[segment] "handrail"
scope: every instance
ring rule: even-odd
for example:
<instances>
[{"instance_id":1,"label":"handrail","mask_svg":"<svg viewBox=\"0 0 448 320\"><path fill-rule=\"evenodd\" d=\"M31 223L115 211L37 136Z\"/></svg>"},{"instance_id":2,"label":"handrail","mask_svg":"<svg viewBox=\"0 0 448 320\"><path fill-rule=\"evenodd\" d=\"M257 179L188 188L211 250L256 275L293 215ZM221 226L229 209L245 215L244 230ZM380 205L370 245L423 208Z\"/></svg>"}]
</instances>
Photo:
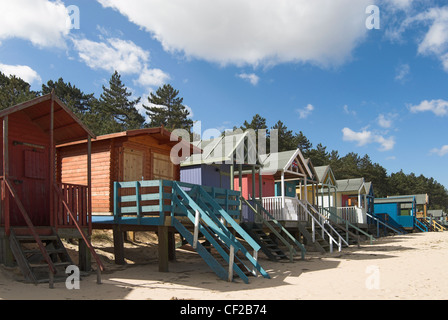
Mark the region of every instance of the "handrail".
<instances>
[{"instance_id":1,"label":"handrail","mask_svg":"<svg viewBox=\"0 0 448 320\"><path fill-rule=\"evenodd\" d=\"M376 220L376 222L381 224L395 232L399 234L403 234L403 232L402 232L398 230L397 230L389 225L385 223L376 217L368 213L365 214L370 218L374 220Z\"/></svg>"},{"instance_id":2,"label":"handrail","mask_svg":"<svg viewBox=\"0 0 448 320\"><path fill-rule=\"evenodd\" d=\"M293 236L265 209L257 199L253 198L251 200L255 202L258 206L271 220L275 224L282 229L283 232L300 248L301 252L301 256L302 260L304 259L306 251L305 247ZM243 197L241 197L241 201L242 199L254 213L261 218L264 224L279 237L280 240L289 248L291 253L291 251L290 244L273 228L271 224L267 223L267 222L259 212Z\"/></svg>"},{"instance_id":3,"label":"handrail","mask_svg":"<svg viewBox=\"0 0 448 320\"><path fill-rule=\"evenodd\" d=\"M313 220L312 219L313 222L318 224L322 229L322 231L326 233L330 241L330 252L333 252L333 245L332 247L333 241L338 247L338 251L341 251L342 249L341 240L345 242L348 245L339 233L336 232L337 235L338 233L339 238L339 242L336 241L333 237L318 220L314 216L308 209L301 201L298 201L299 205L303 207L308 214ZM313 232L315 232L314 230L313 228Z\"/></svg>"},{"instance_id":4,"label":"handrail","mask_svg":"<svg viewBox=\"0 0 448 320\"><path fill-rule=\"evenodd\" d=\"M430 221L430 222L434 228L435 229L441 231L445 231L446 229L445 227L438 223L435 219L431 219L428 217L425 218Z\"/></svg>"},{"instance_id":5,"label":"handrail","mask_svg":"<svg viewBox=\"0 0 448 320\"><path fill-rule=\"evenodd\" d=\"M8 188L18 207L23 217L31 232L33 237L38 245L39 249L41 252L45 260L49 266L50 271L52 274L56 274L56 269L43 244L36 232L35 227L32 222L24 207L17 194L14 188L7 177L3 177L5 184ZM49 284L52 286L52 283Z\"/></svg>"},{"instance_id":6,"label":"handrail","mask_svg":"<svg viewBox=\"0 0 448 320\"><path fill-rule=\"evenodd\" d=\"M56 194L66 209L69 215L81 236L90 251L96 262L98 267L97 272L97 282L101 284L101 280L99 270L103 271L105 270L104 266L99 258L90 242L87 238L81 227L79 225L69 207L65 200L64 201L63 196L61 192L56 184L54 184L54 187Z\"/></svg>"},{"instance_id":7,"label":"handrail","mask_svg":"<svg viewBox=\"0 0 448 320\"><path fill-rule=\"evenodd\" d=\"M248 243L253 249L259 251L260 247L255 241L251 241L252 239L248 233L226 212L223 208L219 206L209 194L202 188L198 188L200 195L205 198L210 205L212 205L213 209L219 212L219 213L225 220L227 222L231 225L233 229L241 235Z\"/></svg>"},{"instance_id":8,"label":"handrail","mask_svg":"<svg viewBox=\"0 0 448 320\"><path fill-rule=\"evenodd\" d=\"M349 226L352 228L365 235L370 238L370 244L372 244L374 239L373 236L364 231L351 223L347 220L340 217L332 212L327 208L323 207L321 207L322 210L327 212L332 219L336 218L342 221L343 224L345 224L346 232L347 232L347 236L348 238L348 234L353 234L351 235L357 236L358 246L360 240L359 235L352 233L354 232L349 231ZM336 223L338 223L337 220ZM323 214L322 215L325 217Z\"/></svg>"},{"instance_id":9,"label":"handrail","mask_svg":"<svg viewBox=\"0 0 448 320\"><path fill-rule=\"evenodd\" d=\"M423 232L428 232L428 227L425 225L419 220L414 216L414 222L415 226ZM424 229L421 228L423 227Z\"/></svg>"},{"instance_id":10,"label":"handrail","mask_svg":"<svg viewBox=\"0 0 448 320\"><path fill-rule=\"evenodd\" d=\"M234 236L230 237L224 233L223 229L219 227L213 219L186 193L177 183L173 183L173 193L179 195L183 198L189 202L189 206L194 210L199 210L201 213L201 218L206 222L209 227L215 226L214 231L226 242L231 244L236 249L235 254L239 250L244 254L247 259L253 266L257 270L266 278L270 278L269 274L264 270L254 258L248 253L246 249ZM261 248L255 242L252 246L256 252ZM181 201L177 197L173 197L174 201Z\"/></svg>"},{"instance_id":11,"label":"handrail","mask_svg":"<svg viewBox=\"0 0 448 320\"><path fill-rule=\"evenodd\" d=\"M347 246L349 246L348 242L343 239L343 238L334 228L329 222L329 220L324 216L313 206L307 201L308 208L309 206L314 212L314 213L318 215L320 218L324 220L324 223L328 224L328 225L333 231L334 232L338 235ZM296 200L300 203L300 202L297 198Z\"/></svg>"}]
</instances>

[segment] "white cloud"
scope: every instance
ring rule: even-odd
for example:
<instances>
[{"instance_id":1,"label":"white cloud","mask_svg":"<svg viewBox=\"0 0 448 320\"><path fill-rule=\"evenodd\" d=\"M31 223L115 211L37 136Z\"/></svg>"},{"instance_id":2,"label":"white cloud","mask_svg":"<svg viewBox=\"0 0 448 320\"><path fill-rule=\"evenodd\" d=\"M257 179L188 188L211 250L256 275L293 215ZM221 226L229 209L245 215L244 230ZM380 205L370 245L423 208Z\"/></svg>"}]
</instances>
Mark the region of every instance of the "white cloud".
<instances>
[{"instance_id":1,"label":"white cloud","mask_svg":"<svg viewBox=\"0 0 448 320\"><path fill-rule=\"evenodd\" d=\"M356 114L356 111L352 110L349 109L348 105L344 105L343 107L344 113L354 115L352 116L356 116L357 112Z\"/></svg>"},{"instance_id":2,"label":"white cloud","mask_svg":"<svg viewBox=\"0 0 448 320\"><path fill-rule=\"evenodd\" d=\"M432 100L430 101L426 100L422 101L419 105L411 105L409 108L412 113L415 113L428 111L432 112L437 116L443 116L448 115L448 101L440 99L436 99L438 100Z\"/></svg>"},{"instance_id":3,"label":"white cloud","mask_svg":"<svg viewBox=\"0 0 448 320\"><path fill-rule=\"evenodd\" d=\"M13 75L22 79L30 84L37 83L39 84L42 83L42 80L38 73L30 67L29 66L21 65L10 65L0 64L0 71L6 75L8 76Z\"/></svg>"},{"instance_id":4,"label":"white cloud","mask_svg":"<svg viewBox=\"0 0 448 320\"><path fill-rule=\"evenodd\" d=\"M166 73L160 69L150 69L146 67L145 67L143 71L141 73L138 79L133 82L136 84L146 87L159 87L167 82L170 78L170 76Z\"/></svg>"},{"instance_id":5,"label":"white cloud","mask_svg":"<svg viewBox=\"0 0 448 320\"><path fill-rule=\"evenodd\" d=\"M67 26L67 22L69 18L69 14L62 1L58 0L54 1L42 0L16 0L12 1L2 0L0 14L0 40L12 38L18 38L30 41L35 45L41 47L65 47L65 37L69 34L70 30Z\"/></svg>"},{"instance_id":6,"label":"white cloud","mask_svg":"<svg viewBox=\"0 0 448 320\"><path fill-rule=\"evenodd\" d=\"M144 69L146 64L149 60L149 53L131 41L123 40L115 38L106 39L107 42L96 42L86 39L73 39L73 41L75 48L78 52L80 58L92 69L102 69L111 72L117 71L123 74L134 74L139 73Z\"/></svg>"},{"instance_id":7,"label":"white cloud","mask_svg":"<svg viewBox=\"0 0 448 320\"><path fill-rule=\"evenodd\" d=\"M380 146L379 151L385 151L392 150L395 145L395 139L392 137L386 138L380 135L373 133L372 131L364 130L360 132L356 132L347 127L342 129L343 135L343 141L356 142L358 146L364 146L368 144L374 143L378 143Z\"/></svg>"},{"instance_id":8,"label":"white cloud","mask_svg":"<svg viewBox=\"0 0 448 320\"><path fill-rule=\"evenodd\" d=\"M433 7L421 12L423 10L418 10L419 13L412 15L408 13L398 25L388 30L389 37L395 40L401 38L401 36L406 30L421 24L425 26L429 26L424 36L418 39L418 53L422 55L435 57L439 59L445 71L448 72L448 6L444 6L442 7Z\"/></svg>"},{"instance_id":9,"label":"white cloud","mask_svg":"<svg viewBox=\"0 0 448 320\"><path fill-rule=\"evenodd\" d=\"M249 74L245 73L240 73L242 74L238 74L238 77L244 80L245 80L249 81L252 85L256 86L258 83L260 78L255 74L253 73Z\"/></svg>"},{"instance_id":10,"label":"white cloud","mask_svg":"<svg viewBox=\"0 0 448 320\"><path fill-rule=\"evenodd\" d=\"M305 108L299 109L297 109L298 114L299 112L299 117L300 119L304 119L308 117L314 110L314 106L310 104L308 104Z\"/></svg>"},{"instance_id":11,"label":"white cloud","mask_svg":"<svg viewBox=\"0 0 448 320\"><path fill-rule=\"evenodd\" d=\"M377 119L378 125L383 128L387 129L392 127L393 121L393 120L399 115L395 113L390 113L386 114L379 114L378 118Z\"/></svg>"},{"instance_id":12,"label":"white cloud","mask_svg":"<svg viewBox=\"0 0 448 320\"><path fill-rule=\"evenodd\" d=\"M400 82L405 82L407 79L410 73L410 66L407 64L402 64L397 67L396 72L395 80L399 81Z\"/></svg>"},{"instance_id":13,"label":"white cloud","mask_svg":"<svg viewBox=\"0 0 448 320\"><path fill-rule=\"evenodd\" d=\"M431 150L431 153L434 153L442 157L443 156L447 154L448 154L448 145L445 145L440 148L441 149L435 148Z\"/></svg>"},{"instance_id":14,"label":"white cloud","mask_svg":"<svg viewBox=\"0 0 448 320\"><path fill-rule=\"evenodd\" d=\"M113 8L125 16L132 22L146 30L154 38L160 42L166 51L181 53L190 58L196 58L225 65L230 64L239 65L273 65L285 62L304 62L326 67L337 66L351 58L352 51L367 34L365 26L365 9L373 0L316 0L312 1L306 0L217 0L213 1L205 0L173 0L169 1L139 0L96 0L106 7Z\"/></svg>"}]
</instances>

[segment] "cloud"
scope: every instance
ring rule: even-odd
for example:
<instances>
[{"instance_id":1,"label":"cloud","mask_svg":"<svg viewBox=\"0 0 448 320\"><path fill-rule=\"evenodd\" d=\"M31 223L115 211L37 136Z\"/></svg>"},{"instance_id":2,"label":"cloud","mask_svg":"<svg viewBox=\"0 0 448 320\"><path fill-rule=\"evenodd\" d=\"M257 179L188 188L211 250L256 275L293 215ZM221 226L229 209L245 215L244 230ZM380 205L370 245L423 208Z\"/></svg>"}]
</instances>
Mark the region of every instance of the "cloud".
<instances>
[{"instance_id":1,"label":"cloud","mask_svg":"<svg viewBox=\"0 0 448 320\"><path fill-rule=\"evenodd\" d=\"M325 67L329 67L341 65L351 58L351 53L365 37L367 33L365 22L366 17L365 10L368 5L372 4L372 0L313 0L280 0L276 1L266 0L214 0L194 0L190 1L178 0L165 1L141 0L96 0L105 7L115 9L135 24L150 33L151 37L159 41L166 51L183 54L189 58L194 58L225 65L272 65L288 62L298 62L309 63Z\"/></svg>"},{"instance_id":2,"label":"cloud","mask_svg":"<svg viewBox=\"0 0 448 320\"><path fill-rule=\"evenodd\" d=\"M35 45L39 47L65 47L65 39L71 29L66 25L70 15L61 0L54 1L42 0L15 0L13 1L1 1L0 20L0 40L14 38L18 38L30 41Z\"/></svg>"},{"instance_id":3,"label":"cloud","mask_svg":"<svg viewBox=\"0 0 448 320\"><path fill-rule=\"evenodd\" d=\"M396 72L395 80L403 83L404 82L406 81L410 73L410 66L407 64L402 64L397 67Z\"/></svg>"},{"instance_id":4,"label":"cloud","mask_svg":"<svg viewBox=\"0 0 448 320\"><path fill-rule=\"evenodd\" d=\"M443 116L448 115L448 101L440 99L436 100L432 100L430 101L426 100L422 101L419 105L413 105L409 106L410 111L413 113L424 112L428 111L432 112L437 116Z\"/></svg>"},{"instance_id":5,"label":"cloud","mask_svg":"<svg viewBox=\"0 0 448 320\"><path fill-rule=\"evenodd\" d=\"M349 109L348 105L344 105L343 107L344 113L354 115L352 116L356 116L357 112L356 114L356 111L352 110Z\"/></svg>"},{"instance_id":6,"label":"cloud","mask_svg":"<svg viewBox=\"0 0 448 320\"><path fill-rule=\"evenodd\" d=\"M299 117L300 119L304 119L308 117L314 110L314 106L310 104L308 104L305 108L299 109L297 109L298 114L299 112Z\"/></svg>"},{"instance_id":7,"label":"cloud","mask_svg":"<svg viewBox=\"0 0 448 320\"><path fill-rule=\"evenodd\" d=\"M0 71L6 75L8 76L13 75L22 79L30 84L36 83L41 85L42 81L42 80L38 73L30 67L29 66L21 65L10 65L0 64Z\"/></svg>"},{"instance_id":8,"label":"cloud","mask_svg":"<svg viewBox=\"0 0 448 320\"><path fill-rule=\"evenodd\" d=\"M249 81L252 85L256 86L258 83L260 79L257 75L253 73L249 74L245 73L240 73L242 74L238 74L238 77L244 80L245 80Z\"/></svg>"},{"instance_id":9,"label":"cloud","mask_svg":"<svg viewBox=\"0 0 448 320\"><path fill-rule=\"evenodd\" d=\"M138 79L134 81L134 83L144 87L146 86L149 87L159 87L166 83L170 78L170 76L166 73L160 69L150 69L146 67L145 67L143 71L141 73Z\"/></svg>"},{"instance_id":10,"label":"cloud","mask_svg":"<svg viewBox=\"0 0 448 320\"><path fill-rule=\"evenodd\" d=\"M113 73L115 70L121 74L135 74L139 75L138 79L134 80L134 84L143 87L158 87L166 83L171 77L161 69L148 67L150 55L150 52L140 47L130 40L124 40L116 38L109 38L102 42L97 42L86 39L73 39L74 48L78 51L79 58L91 68L95 70L101 69Z\"/></svg>"},{"instance_id":11,"label":"cloud","mask_svg":"<svg viewBox=\"0 0 448 320\"><path fill-rule=\"evenodd\" d=\"M442 157L443 156L447 154L448 154L448 145L445 145L440 148L441 149L436 148L432 149L431 152L432 153L436 154Z\"/></svg>"},{"instance_id":12,"label":"cloud","mask_svg":"<svg viewBox=\"0 0 448 320\"><path fill-rule=\"evenodd\" d=\"M443 68L448 73L448 6L430 8L424 11L420 10L416 11L418 14L412 15L408 12L399 24L393 24L393 28L388 30L388 34L391 39L400 39L403 33L410 28L415 27L421 24L425 26L429 26L424 36L417 39L418 43L418 54L426 56L432 56L440 60ZM404 6L406 1L402 1Z\"/></svg>"},{"instance_id":13,"label":"cloud","mask_svg":"<svg viewBox=\"0 0 448 320\"><path fill-rule=\"evenodd\" d=\"M342 129L343 135L343 141L356 142L358 146L364 146L368 144L374 143L378 143L380 146L379 151L385 151L392 150L395 145L395 139L392 137L386 138L380 135L376 134L371 131L364 130L360 132L356 132L346 127Z\"/></svg>"},{"instance_id":14,"label":"cloud","mask_svg":"<svg viewBox=\"0 0 448 320\"><path fill-rule=\"evenodd\" d=\"M86 39L73 39L74 47L78 52L80 59L86 63L91 69L102 69L111 72L117 71L123 74L134 74L139 73L145 68L145 64L149 61L149 53L131 41L114 38L110 38L103 42L96 42Z\"/></svg>"},{"instance_id":15,"label":"cloud","mask_svg":"<svg viewBox=\"0 0 448 320\"><path fill-rule=\"evenodd\" d=\"M378 125L383 128L387 129L392 127L393 121L398 115L399 114L393 113L388 113L387 115L381 114L380 113L377 119Z\"/></svg>"}]
</instances>

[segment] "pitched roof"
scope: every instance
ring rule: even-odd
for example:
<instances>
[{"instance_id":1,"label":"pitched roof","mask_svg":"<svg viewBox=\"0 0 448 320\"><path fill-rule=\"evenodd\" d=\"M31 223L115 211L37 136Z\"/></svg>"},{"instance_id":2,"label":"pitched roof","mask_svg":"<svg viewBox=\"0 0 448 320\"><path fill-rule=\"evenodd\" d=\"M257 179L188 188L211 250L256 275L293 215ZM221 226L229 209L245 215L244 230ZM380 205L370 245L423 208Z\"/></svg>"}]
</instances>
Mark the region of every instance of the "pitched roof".
<instances>
[{"instance_id":1,"label":"pitched roof","mask_svg":"<svg viewBox=\"0 0 448 320\"><path fill-rule=\"evenodd\" d=\"M329 178L332 183L334 180L334 186L337 186L337 182L335 178L332 170L330 166L328 165L324 165L326 166L322 166L314 167L316 173L319 181L321 183L326 183Z\"/></svg>"},{"instance_id":2,"label":"pitched roof","mask_svg":"<svg viewBox=\"0 0 448 320\"><path fill-rule=\"evenodd\" d=\"M356 178L354 179L349 179L337 180L337 191L340 192L358 192L362 186L363 188L364 186L364 192L366 192L364 181L364 178Z\"/></svg>"},{"instance_id":3,"label":"pitched roof","mask_svg":"<svg viewBox=\"0 0 448 320\"><path fill-rule=\"evenodd\" d=\"M292 150L262 155L259 157L262 159L263 169L264 174L272 174L278 177L281 175L281 172L285 172L285 176L293 178L297 178L297 176L305 177L313 177L313 174L302 154L299 148L295 150Z\"/></svg>"},{"instance_id":4,"label":"pitched roof","mask_svg":"<svg viewBox=\"0 0 448 320\"><path fill-rule=\"evenodd\" d=\"M67 106L58 98L52 93L36 98L0 111L0 119L18 112L22 112L28 116L30 120L43 130L45 132L50 132L51 106L53 103L53 135L55 144L59 144L76 141L81 139L85 139L89 136L94 138L95 136L91 130L85 126Z\"/></svg>"},{"instance_id":5,"label":"pitched roof","mask_svg":"<svg viewBox=\"0 0 448 320\"><path fill-rule=\"evenodd\" d=\"M235 134L222 136L215 138L206 140L194 141L193 145L203 150L202 154L196 153L193 154L182 162L180 166L188 166L201 164L226 163L228 164L241 162L245 164L256 164L261 165L261 160L256 151L256 144L249 132Z\"/></svg>"}]
</instances>

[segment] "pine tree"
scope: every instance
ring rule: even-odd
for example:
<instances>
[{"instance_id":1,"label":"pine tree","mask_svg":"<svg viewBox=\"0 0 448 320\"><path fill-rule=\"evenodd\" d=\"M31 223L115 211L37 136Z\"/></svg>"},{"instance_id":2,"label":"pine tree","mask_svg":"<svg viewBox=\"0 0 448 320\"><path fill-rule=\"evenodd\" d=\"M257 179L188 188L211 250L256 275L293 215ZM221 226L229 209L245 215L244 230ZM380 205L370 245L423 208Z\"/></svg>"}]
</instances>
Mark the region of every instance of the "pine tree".
<instances>
[{"instance_id":1,"label":"pine tree","mask_svg":"<svg viewBox=\"0 0 448 320\"><path fill-rule=\"evenodd\" d=\"M0 110L13 106L26 101L30 100L39 96L40 94L39 92L30 90L31 86L25 81L13 75L8 77L0 71Z\"/></svg>"},{"instance_id":2,"label":"pine tree","mask_svg":"<svg viewBox=\"0 0 448 320\"><path fill-rule=\"evenodd\" d=\"M142 106L147 110L147 114L150 118L149 127L155 127L162 126L171 131L175 129L184 129L190 132L193 125L193 120L189 118L190 114L189 110L183 105L183 98L178 97L179 91L174 89L170 84L166 84L157 89L156 93L150 93L148 100L150 106Z\"/></svg>"},{"instance_id":3,"label":"pine tree","mask_svg":"<svg viewBox=\"0 0 448 320\"><path fill-rule=\"evenodd\" d=\"M93 93L89 94L86 94L76 87L69 82L65 83L63 79L59 78L57 82L50 80L45 84L42 85L42 94L49 94L54 89L56 96L77 115L81 117L85 114L91 111L93 102L97 98L95 98Z\"/></svg>"},{"instance_id":4,"label":"pine tree","mask_svg":"<svg viewBox=\"0 0 448 320\"><path fill-rule=\"evenodd\" d=\"M277 130L278 132L278 152L294 150L297 149L297 145L295 140L294 137L293 131L288 129L283 123L283 122L279 120L271 129Z\"/></svg>"},{"instance_id":5,"label":"pine tree","mask_svg":"<svg viewBox=\"0 0 448 320\"><path fill-rule=\"evenodd\" d=\"M106 123L104 123L105 129L109 133L142 128L145 121L144 117L139 113L135 106L139 103L141 98L138 98L134 100L129 99L132 94L121 81L121 77L116 70L109 81L109 88L103 87L103 92L100 97L98 108L96 111L101 113L106 119Z\"/></svg>"}]
</instances>

